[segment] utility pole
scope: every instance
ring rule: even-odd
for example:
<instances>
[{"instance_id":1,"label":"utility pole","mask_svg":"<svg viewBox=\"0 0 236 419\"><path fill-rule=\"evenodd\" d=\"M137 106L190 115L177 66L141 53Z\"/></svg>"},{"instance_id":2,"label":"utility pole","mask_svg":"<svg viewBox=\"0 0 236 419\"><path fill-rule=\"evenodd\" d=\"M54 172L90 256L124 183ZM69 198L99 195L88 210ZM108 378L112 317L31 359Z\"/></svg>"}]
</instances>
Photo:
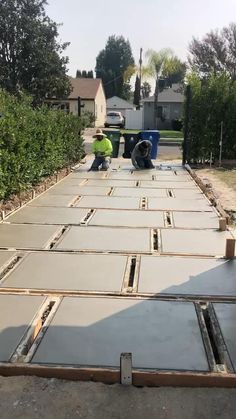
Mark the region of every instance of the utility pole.
<instances>
[{"instance_id":1,"label":"utility pole","mask_svg":"<svg viewBox=\"0 0 236 419\"><path fill-rule=\"evenodd\" d=\"M141 94L141 90L142 76L142 52L143 52L142 48L140 48L140 52L139 65L139 104L137 108L138 109L140 109Z\"/></svg>"}]
</instances>

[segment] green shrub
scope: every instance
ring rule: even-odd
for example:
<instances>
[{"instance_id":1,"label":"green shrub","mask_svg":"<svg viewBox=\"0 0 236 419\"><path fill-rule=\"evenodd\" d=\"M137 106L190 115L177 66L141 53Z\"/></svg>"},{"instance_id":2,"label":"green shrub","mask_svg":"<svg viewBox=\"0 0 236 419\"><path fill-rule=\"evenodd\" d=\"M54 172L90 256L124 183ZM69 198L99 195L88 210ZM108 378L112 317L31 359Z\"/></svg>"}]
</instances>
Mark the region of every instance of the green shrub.
<instances>
[{"instance_id":1,"label":"green shrub","mask_svg":"<svg viewBox=\"0 0 236 419\"><path fill-rule=\"evenodd\" d=\"M211 152L214 160L218 159L220 147L221 120L223 124L222 158L231 159L236 158L236 81L234 81L225 73L211 75L207 78L202 80L194 73L189 76L188 81L191 87L192 102L191 105L189 135L188 161L199 162L204 162L210 159ZM185 115L186 113L186 104L185 106Z\"/></svg>"},{"instance_id":2,"label":"green shrub","mask_svg":"<svg viewBox=\"0 0 236 419\"><path fill-rule=\"evenodd\" d=\"M83 121L71 114L66 114L62 111L52 110L47 107L41 107L34 110L31 106L30 97L24 96L18 99L0 90L0 199L6 198L12 193L16 193L27 189L39 181L44 177L52 174L57 170L78 161L84 153L81 132L84 126Z\"/></svg>"}]
</instances>

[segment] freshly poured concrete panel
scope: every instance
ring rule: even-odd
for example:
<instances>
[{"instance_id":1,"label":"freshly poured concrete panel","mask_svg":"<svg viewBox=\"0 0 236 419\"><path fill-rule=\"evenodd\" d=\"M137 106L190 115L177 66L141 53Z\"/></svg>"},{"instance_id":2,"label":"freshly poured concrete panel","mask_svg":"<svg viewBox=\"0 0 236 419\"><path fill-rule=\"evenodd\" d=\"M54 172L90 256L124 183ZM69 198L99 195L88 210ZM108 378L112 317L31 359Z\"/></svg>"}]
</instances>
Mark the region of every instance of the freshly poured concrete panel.
<instances>
[{"instance_id":1,"label":"freshly poured concrete panel","mask_svg":"<svg viewBox=\"0 0 236 419\"><path fill-rule=\"evenodd\" d=\"M161 181L155 180L157 181L141 181L140 187L147 188L165 188L171 189L174 188L195 190L196 186L191 180L185 181L187 182L181 181L171 181L173 180L167 181Z\"/></svg>"},{"instance_id":2,"label":"freshly poured concrete panel","mask_svg":"<svg viewBox=\"0 0 236 419\"><path fill-rule=\"evenodd\" d=\"M29 225L5 224L0 224L0 248L14 248L19 249L23 248L27 249L32 249L45 248L60 230L57 226Z\"/></svg>"},{"instance_id":3,"label":"freshly poured concrete panel","mask_svg":"<svg viewBox=\"0 0 236 419\"><path fill-rule=\"evenodd\" d=\"M170 188L173 192L175 197L181 199L196 199L199 197L203 196L203 194L201 190L197 187L193 188L195 189L186 189Z\"/></svg>"},{"instance_id":4,"label":"freshly poured concrete panel","mask_svg":"<svg viewBox=\"0 0 236 419\"><path fill-rule=\"evenodd\" d=\"M95 195L99 196L100 195L102 196L107 195L110 190L110 187L101 187L71 186L61 185L60 186L54 187L49 190L49 193L53 195Z\"/></svg>"},{"instance_id":5,"label":"freshly poured concrete panel","mask_svg":"<svg viewBox=\"0 0 236 419\"><path fill-rule=\"evenodd\" d=\"M200 197L199 199L195 200L194 199L188 200L184 200L176 198L166 197L168 198L156 198L150 197L148 200L148 209L153 210L162 210L189 211L207 211L212 212L212 210L211 206L208 202L204 197Z\"/></svg>"},{"instance_id":6,"label":"freshly poured concrete panel","mask_svg":"<svg viewBox=\"0 0 236 419\"><path fill-rule=\"evenodd\" d=\"M0 305L1 309L0 322L0 362L7 362L10 358L20 342L37 312L39 309L45 298L40 296L34 296L0 295Z\"/></svg>"},{"instance_id":7,"label":"freshly poured concrete panel","mask_svg":"<svg viewBox=\"0 0 236 419\"><path fill-rule=\"evenodd\" d=\"M217 215L213 212L212 213L206 212L174 212L173 215L174 227L179 228L183 228L190 229L194 228L199 229L218 229L219 227L219 219Z\"/></svg>"},{"instance_id":8,"label":"freshly poured concrete panel","mask_svg":"<svg viewBox=\"0 0 236 419\"><path fill-rule=\"evenodd\" d=\"M69 176L70 179L90 179L104 179L106 175L106 172L97 172L79 171L73 171Z\"/></svg>"},{"instance_id":9,"label":"freshly poured concrete panel","mask_svg":"<svg viewBox=\"0 0 236 419\"><path fill-rule=\"evenodd\" d=\"M2 272L11 260L16 254L15 252L7 251L0 251L0 272Z\"/></svg>"},{"instance_id":10,"label":"freshly poured concrete panel","mask_svg":"<svg viewBox=\"0 0 236 419\"><path fill-rule=\"evenodd\" d=\"M77 198L77 195L53 195L46 193L41 196L38 197L33 200L28 204L29 206L38 207L69 207L72 202Z\"/></svg>"},{"instance_id":11,"label":"freshly poured concrete panel","mask_svg":"<svg viewBox=\"0 0 236 419\"><path fill-rule=\"evenodd\" d=\"M113 179L115 180L109 179L104 179L102 180L88 180L88 183L87 181L86 186L99 186L118 187L116 186L125 187L135 187L136 185L136 181L134 180L119 180Z\"/></svg>"},{"instance_id":12,"label":"freshly poured concrete panel","mask_svg":"<svg viewBox=\"0 0 236 419\"><path fill-rule=\"evenodd\" d=\"M94 196L96 197L90 196L83 196L78 202L76 206L79 207L91 208L124 209L139 209L140 203L140 198L135 198L123 197L103 196L105 197L99 196Z\"/></svg>"},{"instance_id":13,"label":"freshly poured concrete panel","mask_svg":"<svg viewBox=\"0 0 236 419\"><path fill-rule=\"evenodd\" d=\"M213 305L215 313L217 317L218 321L224 340L230 359L233 365L234 371L236 372L236 303L214 303Z\"/></svg>"},{"instance_id":14,"label":"freshly poured concrete panel","mask_svg":"<svg viewBox=\"0 0 236 419\"><path fill-rule=\"evenodd\" d=\"M121 352L132 352L132 363L134 368L149 369L208 371L209 368L194 305L192 303L123 299L87 298L65 298L63 300L33 358L32 363L110 367L119 367Z\"/></svg>"},{"instance_id":15,"label":"freshly poured concrete panel","mask_svg":"<svg viewBox=\"0 0 236 419\"><path fill-rule=\"evenodd\" d=\"M94 227L90 226L88 227L71 227L65 234L60 241L55 247L61 250L83 250L104 251L127 252L150 252L150 231L147 229L109 228L101 227Z\"/></svg>"},{"instance_id":16,"label":"freshly poured concrete panel","mask_svg":"<svg viewBox=\"0 0 236 419\"><path fill-rule=\"evenodd\" d=\"M227 232L216 231L206 230L185 230L168 229L164 230L161 230L162 248L163 253L195 254L198 255L224 256L225 252L226 242L226 238L231 238L232 236Z\"/></svg>"},{"instance_id":17,"label":"freshly poured concrete panel","mask_svg":"<svg viewBox=\"0 0 236 419\"><path fill-rule=\"evenodd\" d=\"M142 256L141 260L139 277L138 292L143 293L160 294L173 294L219 296L236 296L236 260L228 260L204 258L202 259L198 258L170 257L164 257Z\"/></svg>"},{"instance_id":18,"label":"freshly poured concrete panel","mask_svg":"<svg viewBox=\"0 0 236 419\"><path fill-rule=\"evenodd\" d=\"M61 225L66 224L66 225L77 224L79 225L81 221L88 211L85 209L71 208L67 208L37 207L32 207L28 206L30 207L25 207L18 211L7 219L11 223L16 223L39 224L57 224Z\"/></svg>"},{"instance_id":19,"label":"freshly poured concrete panel","mask_svg":"<svg viewBox=\"0 0 236 419\"><path fill-rule=\"evenodd\" d=\"M164 216L163 212L145 211L141 211L139 210L135 211L129 210L125 211L125 210L120 211L112 210L106 210L98 209L90 221L89 225L103 226L132 227L151 227L155 228L160 227L164 227Z\"/></svg>"},{"instance_id":20,"label":"freshly poured concrete panel","mask_svg":"<svg viewBox=\"0 0 236 419\"><path fill-rule=\"evenodd\" d=\"M152 176L156 174L155 173L154 171L149 171L148 173L141 171L139 171L127 172L123 171L111 172L108 177L110 178L108 179L118 179L133 180L137 181L138 180L144 179L148 180L152 180Z\"/></svg>"},{"instance_id":21,"label":"freshly poured concrete panel","mask_svg":"<svg viewBox=\"0 0 236 419\"><path fill-rule=\"evenodd\" d=\"M75 290L80 291L117 292L121 291L127 260L127 256L113 255L94 255L55 253L31 253L8 275L5 281L1 283L1 287L14 288L36 289Z\"/></svg>"},{"instance_id":22,"label":"freshly poured concrete panel","mask_svg":"<svg viewBox=\"0 0 236 419\"><path fill-rule=\"evenodd\" d=\"M118 196L137 197L166 197L167 193L166 189L162 189L144 188L138 188L140 187L134 188L124 188L118 187L116 188L115 188L113 193L112 196Z\"/></svg>"}]
</instances>

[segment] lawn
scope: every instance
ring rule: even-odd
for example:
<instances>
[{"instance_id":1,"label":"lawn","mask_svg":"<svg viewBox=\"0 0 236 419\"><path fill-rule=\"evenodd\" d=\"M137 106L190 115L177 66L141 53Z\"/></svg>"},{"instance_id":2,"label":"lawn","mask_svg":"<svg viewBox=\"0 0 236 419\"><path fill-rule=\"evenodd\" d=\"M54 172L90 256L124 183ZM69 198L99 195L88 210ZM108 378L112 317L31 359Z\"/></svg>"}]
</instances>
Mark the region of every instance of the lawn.
<instances>
[{"instance_id":1,"label":"lawn","mask_svg":"<svg viewBox=\"0 0 236 419\"><path fill-rule=\"evenodd\" d=\"M182 139L183 137L183 133L180 131L164 130L160 130L160 135L161 139L168 139L166 138L175 139ZM123 129L125 130L121 130L121 134L131 133L136 134L141 131L137 130L127 130Z\"/></svg>"}]
</instances>

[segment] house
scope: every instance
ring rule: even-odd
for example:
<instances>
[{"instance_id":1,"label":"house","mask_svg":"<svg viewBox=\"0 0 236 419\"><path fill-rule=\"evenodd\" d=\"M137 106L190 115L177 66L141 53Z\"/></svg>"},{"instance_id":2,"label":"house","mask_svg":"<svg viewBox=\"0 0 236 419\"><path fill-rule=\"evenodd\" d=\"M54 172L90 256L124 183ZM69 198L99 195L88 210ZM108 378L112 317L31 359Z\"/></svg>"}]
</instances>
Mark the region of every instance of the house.
<instances>
[{"instance_id":1,"label":"house","mask_svg":"<svg viewBox=\"0 0 236 419\"><path fill-rule=\"evenodd\" d=\"M116 111L121 112L124 117L126 116L126 110L131 110L135 109L135 107L134 105L119 97L115 96L111 97L112 98L107 99L106 104L107 108L107 112L112 111Z\"/></svg>"},{"instance_id":2,"label":"house","mask_svg":"<svg viewBox=\"0 0 236 419\"><path fill-rule=\"evenodd\" d=\"M183 109L184 98L183 89L180 84L173 84L171 88L167 88L160 92L158 96L158 110L157 127L156 125L154 109L154 96L147 98L142 101L143 105L143 110L144 114L143 118L144 122L144 129L172 129L172 120L178 119L182 117Z\"/></svg>"},{"instance_id":3,"label":"house","mask_svg":"<svg viewBox=\"0 0 236 419\"><path fill-rule=\"evenodd\" d=\"M90 112L95 118L95 127L100 127L104 126L105 119L106 115L106 100L104 91L102 81L101 79L84 78L74 78L70 77L71 87L72 85L72 90L69 96L60 100L53 98L49 98L45 101L48 103L49 102L53 104L53 106L74 114L78 116L78 96L81 100L81 115L86 112Z\"/></svg>"}]
</instances>

